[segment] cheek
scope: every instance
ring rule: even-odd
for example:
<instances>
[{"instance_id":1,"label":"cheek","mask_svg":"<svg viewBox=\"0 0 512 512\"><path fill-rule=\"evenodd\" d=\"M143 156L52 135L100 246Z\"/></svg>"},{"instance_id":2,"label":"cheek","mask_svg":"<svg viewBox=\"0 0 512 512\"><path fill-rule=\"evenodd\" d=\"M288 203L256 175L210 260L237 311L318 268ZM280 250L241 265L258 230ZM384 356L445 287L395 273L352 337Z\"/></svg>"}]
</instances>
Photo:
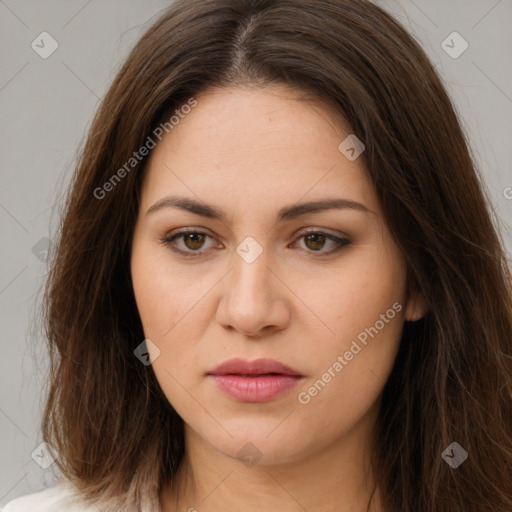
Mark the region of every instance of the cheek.
<instances>
[{"instance_id":1,"label":"cheek","mask_svg":"<svg viewBox=\"0 0 512 512\"><path fill-rule=\"evenodd\" d=\"M378 322L378 328L385 326L385 331L389 331L391 322L396 317L402 320L405 309L406 290L405 269L395 262L375 261L371 258L359 258L359 261L346 265L331 272L319 275L312 278L296 280L294 290L307 306L304 310L306 318L311 318L308 322L318 324L318 332L322 337L326 345L338 348L347 340ZM385 319L380 320L383 314Z\"/></svg>"},{"instance_id":2,"label":"cheek","mask_svg":"<svg viewBox=\"0 0 512 512\"><path fill-rule=\"evenodd\" d=\"M324 337L322 350L309 351L308 360L315 369L312 375L297 392L297 399L301 419L315 432L321 430L326 439L332 439L349 431L371 413L376 414L377 403L394 364L400 341L403 323L399 312L391 319L393 310L383 327L373 313L359 312L359 320L351 319L351 328L346 328L342 319L337 325L338 335L332 339Z\"/></svg>"},{"instance_id":3,"label":"cheek","mask_svg":"<svg viewBox=\"0 0 512 512\"><path fill-rule=\"evenodd\" d=\"M203 280L195 278L190 272L178 272L170 266L166 258L165 252L153 250L148 244L141 243L133 245L131 264L132 279L135 297L145 336L157 347L152 350L158 357L151 357L153 370L164 392L173 402L183 394L183 389L180 384L186 385L190 376L198 372L199 365L197 354L200 349L194 341L199 338L210 313L205 310L208 302L201 300L205 293L205 284ZM183 407L188 406L184 400Z\"/></svg>"},{"instance_id":4,"label":"cheek","mask_svg":"<svg viewBox=\"0 0 512 512\"><path fill-rule=\"evenodd\" d=\"M131 261L131 272L134 292L138 310L147 337L154 337L156 342L163 342L166 336L175 325L191 311L204 293L201 283L186 273L173 271L166 257L165 251L152 249L149 244L139 243L134 243Z\"/></svg>"},{"instance_id":5,"label":"cheek","mask_svg":"<svg viewBox=\"0 0 512 512\"><path fill-rule=\"evenodd\" d=\"M374 402L382 390L393 366L399 346L402 332L406 293L405 268L399 254L389 251L378 254L369 252L366 257L360 257L357 262L339 269L334 273L315 281L315 287L299 290L298 294L307 298L307 304L318 316L322 323L316 322L322 334L318 335L315 350L304 341L303 352L310 355L306 358L315 369L314 374L301 388L303 399L300 403L309 402L305 407L317 408L319 415L349 422L357 420Z\"/></svg>"}]
</instances>

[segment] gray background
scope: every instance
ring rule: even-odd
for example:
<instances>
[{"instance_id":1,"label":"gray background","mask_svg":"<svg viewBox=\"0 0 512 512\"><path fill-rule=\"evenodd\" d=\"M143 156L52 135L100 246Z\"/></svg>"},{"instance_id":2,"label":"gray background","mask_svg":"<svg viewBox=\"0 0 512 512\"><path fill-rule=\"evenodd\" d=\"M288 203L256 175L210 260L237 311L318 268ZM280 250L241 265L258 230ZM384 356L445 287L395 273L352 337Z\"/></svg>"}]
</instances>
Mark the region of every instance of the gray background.
<instances>
[{"instance_id":1,"label":"gray background","mask_svg":"<svg viewBox=\"0 0 512 512\"><path fill-rule=\"evenodd\" d=\"M45 253L58 221L57 205L69 180L78 151L100 100L129 50L158 13L169 4L169 0L45 0L0 0L0 109L1 178L0 193L1 258L0 293L2 340L0 407L0 506L20 495L39 490L56 480L55 464L45 469L34 461L45 461L44 452L36 449L41 442L38 430L42 405L41 396L46 366L44 338L33 329L32 320L46 271ZM387 0L377 2L390 10L422 44L441 74L455 103L487 187L492 206L501 222L505 245L510 254L512 215L512 118L512 0ZM440 45L455 30L469 43L468 49L457 58L450 57ZM45 60L30 45L45 30L58 42L58 49ZM460 41L447 39L454 52L460 48Z\"/></svg>"}]
</instances>

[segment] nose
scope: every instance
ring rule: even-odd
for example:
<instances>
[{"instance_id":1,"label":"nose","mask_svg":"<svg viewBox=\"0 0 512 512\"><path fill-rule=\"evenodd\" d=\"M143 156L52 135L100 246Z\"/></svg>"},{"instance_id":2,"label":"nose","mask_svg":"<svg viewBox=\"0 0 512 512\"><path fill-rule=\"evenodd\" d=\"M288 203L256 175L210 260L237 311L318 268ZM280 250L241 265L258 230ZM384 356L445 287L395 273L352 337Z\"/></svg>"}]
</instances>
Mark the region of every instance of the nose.
<instances>
[{"instance_id":1,"label":"nose","mask_svg":"<svg viewBox=\"0 0 512 512\"><path fill-rule=\"evenodd\" d=\"M249 263L237 254L234 255L234 267L223 280L222 296L217 309L216 318L220 325L228 329L237 331L246 336L258 338L276 331L283 329L288 325L290 317L290 290L272 267L272 264L266 250L254 261Z\"/></svg>"}]
</instances>

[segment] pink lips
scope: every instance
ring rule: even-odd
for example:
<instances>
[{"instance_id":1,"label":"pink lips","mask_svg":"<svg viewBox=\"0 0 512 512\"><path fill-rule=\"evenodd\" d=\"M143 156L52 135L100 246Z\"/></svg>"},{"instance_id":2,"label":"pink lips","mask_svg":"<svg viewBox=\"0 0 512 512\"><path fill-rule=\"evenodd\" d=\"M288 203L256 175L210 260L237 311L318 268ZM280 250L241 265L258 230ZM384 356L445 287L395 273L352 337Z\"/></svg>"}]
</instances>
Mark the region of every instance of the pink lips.
<instances>
[{"instance_id":1,"label":"pink lips","mask_svg":"<svg viewBox=\"0 0 512 512\"><path fill-rule=\"evenodd\" d=\"M241 401L255 403L268 401L294 387L304 376L291 368L277 361L270 359L259 359L251 361L236 358L225 362L207 374L223 392Z\"/></svg>"}]
</instances>

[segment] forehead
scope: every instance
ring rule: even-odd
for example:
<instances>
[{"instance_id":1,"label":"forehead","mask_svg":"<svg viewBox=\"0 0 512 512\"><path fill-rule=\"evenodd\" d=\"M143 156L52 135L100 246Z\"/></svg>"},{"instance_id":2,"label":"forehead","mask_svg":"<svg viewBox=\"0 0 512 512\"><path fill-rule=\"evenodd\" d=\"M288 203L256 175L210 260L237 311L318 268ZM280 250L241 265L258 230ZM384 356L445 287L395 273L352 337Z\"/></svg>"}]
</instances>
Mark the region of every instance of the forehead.
<instances>
[{"instance_id":1,"label":"forehead","mask_svg":"<svg viewBox=\"0 0 512 512\"><path fill-rule=\"evenodd\" d=\"M263 203L278 206L295 201L337 195L365 202L374 211L378 208L372 185L367 176L362 159L351 161L342 154L338 146L351 133L322 103L298 98L298 93L284 87L244 88L211 89L196 97L197 105L186 114L182 114L179 120L150 154L143 189L143 201L145 206L167 194L195 195L197 199L215 199L222 204L230 203L253 208Z\"/></svg>"}]
</instances>

